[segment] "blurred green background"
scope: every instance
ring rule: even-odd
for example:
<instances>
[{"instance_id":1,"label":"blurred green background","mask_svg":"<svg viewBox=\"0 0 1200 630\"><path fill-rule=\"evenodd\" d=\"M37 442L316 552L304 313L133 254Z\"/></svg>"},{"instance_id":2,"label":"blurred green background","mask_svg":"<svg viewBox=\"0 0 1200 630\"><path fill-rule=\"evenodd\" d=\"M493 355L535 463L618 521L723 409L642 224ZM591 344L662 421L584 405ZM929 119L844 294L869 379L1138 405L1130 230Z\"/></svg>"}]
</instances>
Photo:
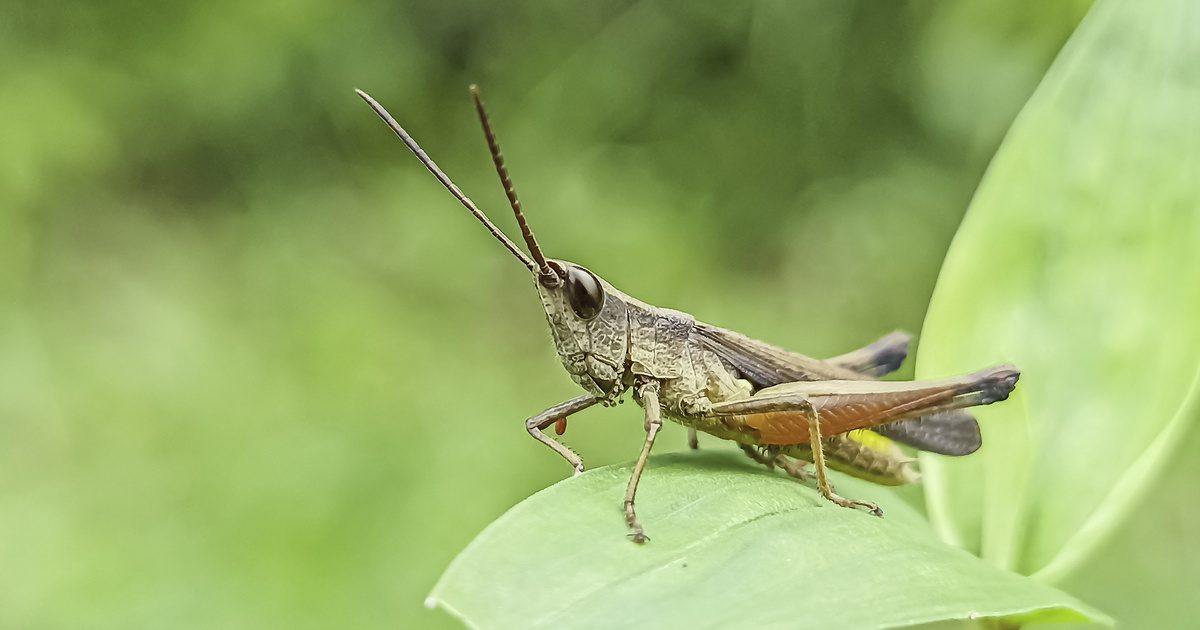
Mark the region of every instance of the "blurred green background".
<instances>
[{"instance_id":1,"label":"blurred green background","mask_svg":"<svg viewBox=\"0 0 1200 630\"><path fill-rule=\"evenodd\" d=\"M199 628L456 627L447 615L424 611L421 600L454 554L508 506L570 473L565 463L525 434L523 419L578 392L557 363L529 277L417 163L351 91L360 86L381 100L471 196L515 235L465 88L480 83L529 218L549 255L585 263L625 292L816 356L841 353L896 328L918 331L946 247L1000 138L1082 15L1087 2L652 2L337 2L304 0L194 4L6 2L0 9L0 500L0 628ZM592 467L633 458L642 442L639 410L629 405L581 414L564 437ZM657 448L682 449L684 431L670 426ZM528 544L552 544L555 524L549 521Z\"/></svg>"}]
</instances>

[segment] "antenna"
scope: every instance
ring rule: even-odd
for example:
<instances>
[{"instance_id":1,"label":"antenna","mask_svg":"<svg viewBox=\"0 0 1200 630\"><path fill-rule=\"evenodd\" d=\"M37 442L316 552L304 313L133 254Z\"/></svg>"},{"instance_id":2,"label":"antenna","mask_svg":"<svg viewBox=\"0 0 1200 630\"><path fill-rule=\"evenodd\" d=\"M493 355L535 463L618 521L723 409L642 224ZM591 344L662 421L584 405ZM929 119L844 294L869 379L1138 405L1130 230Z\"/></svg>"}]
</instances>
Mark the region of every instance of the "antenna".
<instances>
[{"instance_id":1,"label":"antenna","mask_svg":"<svg viewBox=\"0 0 1200 630\"><path fill-rule=\"evenodd\" d=\"M488 145L495 167L518 223L523 237L534 259L544 275L549 276L554 275L554 271L548 264L532 231L527 222L506 167L500 147L491 126L478 86L471 85L470 90Z\"/></svg>"},{"instance_id":2,"label":"antenna","mask_svg":"<svg viewBox=\"0 0 1200 630\"><path fill-rule=\"evenodd\" d=\"M535 263L489 219L483 211L478 208L470 198L466 196L386 110L383 106L362 90L356 89L356 93L361 97L443 185L455 197L486 227L493 236L503 244L527 267L532 270L546 269L544 258ZM527 243L532 240L532 234L528 233L518 209L518 214ZM541 251L535 249L539 256Z\"/></svg>"}]
</instances>

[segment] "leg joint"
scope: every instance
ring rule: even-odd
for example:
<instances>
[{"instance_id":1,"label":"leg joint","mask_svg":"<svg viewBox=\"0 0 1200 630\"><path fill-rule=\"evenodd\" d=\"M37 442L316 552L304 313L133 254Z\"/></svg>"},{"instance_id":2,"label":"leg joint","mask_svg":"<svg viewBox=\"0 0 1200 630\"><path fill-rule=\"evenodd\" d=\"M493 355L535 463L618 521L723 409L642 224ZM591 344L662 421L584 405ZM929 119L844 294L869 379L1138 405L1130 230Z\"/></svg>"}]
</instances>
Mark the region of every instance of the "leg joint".
<instances>
[{"instance_id":1,"label":"leg joint","mask_svg":"<svg viewBox=\"0 0 1200 630\"><path fill-rule=\"evenodd\" d=\"M649 378L645 378L644 380L640 380L635 386L635 393L639 400L644 400L645 394L654 394L656 397L660 390L660 385L659 381Z\"/></svg>"}]
</instances>

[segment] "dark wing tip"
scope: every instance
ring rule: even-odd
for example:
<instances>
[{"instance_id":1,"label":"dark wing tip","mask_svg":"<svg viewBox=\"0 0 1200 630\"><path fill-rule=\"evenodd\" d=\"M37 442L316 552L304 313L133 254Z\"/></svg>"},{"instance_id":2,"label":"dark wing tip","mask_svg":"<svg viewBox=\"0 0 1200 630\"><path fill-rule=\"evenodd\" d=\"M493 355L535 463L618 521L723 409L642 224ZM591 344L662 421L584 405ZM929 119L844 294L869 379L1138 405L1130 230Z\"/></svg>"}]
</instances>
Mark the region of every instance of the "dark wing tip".
<instances>
[{"instance_id":1,"label":"dark wing tip","mask_svg":"<svg viewBox=\"0 0 1200 630\"><path fill-rule=\"evenodd\" d=\"M907 358L912 336L901 331L895 331L881 338L872 345L875 351L874 367L872 371L875 375L880 376L890 373L898 369Z\"/></svg>"},{"instance_id":2,"label":"dark wing tip","mask_svg":"<svg viewBox=\"0 0 1200 630\"><path fill-rule=\"evenodd\" d=\"M982 440L978 421L970 414L960 410L952 410L886 424L873 428L875 432L920 450L950 456L964 456L975 452L982 446Z\"/></svg>"},{"instance_id":3,"label":"dark wing tip","mask_svg":"<svg viewBox=\"0 0 1200 630\"><path fill-rule=\"evenodd\" d=\"M972 386L972 390L978 395L979 404L984 405L1006 400L1015 388L1021 373L1013 365L1005 364L987 370L979 374L977 383Z\"/></svg>"}]
</instances>

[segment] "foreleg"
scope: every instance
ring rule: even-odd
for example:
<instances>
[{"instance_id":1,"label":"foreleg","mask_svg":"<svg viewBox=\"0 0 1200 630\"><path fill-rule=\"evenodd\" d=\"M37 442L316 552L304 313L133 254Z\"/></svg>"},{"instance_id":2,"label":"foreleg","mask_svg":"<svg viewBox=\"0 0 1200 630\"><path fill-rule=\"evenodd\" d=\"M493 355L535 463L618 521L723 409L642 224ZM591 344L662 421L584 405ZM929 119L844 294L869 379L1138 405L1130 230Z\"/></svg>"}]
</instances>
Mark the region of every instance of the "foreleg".
<instances>
[{"instance_id":1,"label":"foreleg","mask_svg":"<svg viewBox=\"0 0 1200 630\"><path fill-rule=\"evenodd\" d=\"M560 420L600 402L601 399L589 394L572 399L554 406L526 420L526 428L532 437L551 448L570 463L574 470L574 475L580 475L584 470L584 466L580 457L566 446L546 434L542 431Z\"/></svg>"}]
</instances>

